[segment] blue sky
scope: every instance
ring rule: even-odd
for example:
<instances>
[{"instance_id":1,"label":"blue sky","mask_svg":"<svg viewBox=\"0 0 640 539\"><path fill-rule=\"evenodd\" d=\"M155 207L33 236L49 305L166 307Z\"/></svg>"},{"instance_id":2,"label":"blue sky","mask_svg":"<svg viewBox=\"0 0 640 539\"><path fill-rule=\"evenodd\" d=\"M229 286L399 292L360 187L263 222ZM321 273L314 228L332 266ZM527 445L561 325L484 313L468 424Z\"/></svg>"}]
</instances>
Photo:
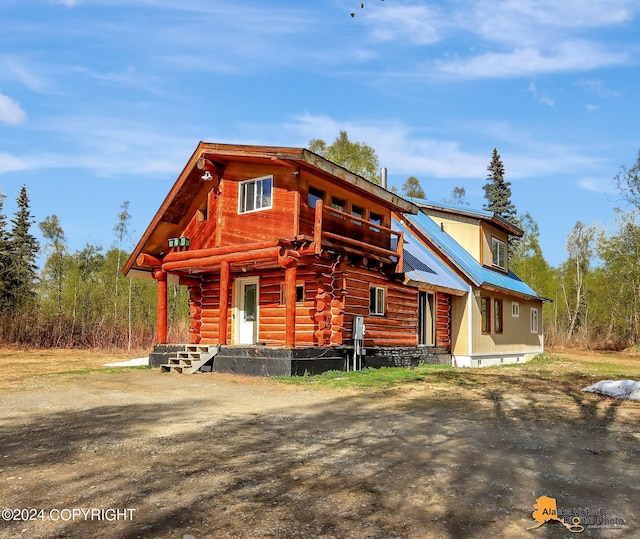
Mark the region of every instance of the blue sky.
<instances>
[{"instance_id":1,"label":"blue sky","mask_svg":"<svg viewBox=\"0 0 640 539\"><path fill-rule=\"evenodd\" d=\"M389 183L399 188L410 174L418 177L429 199L441 203L455 187L465 187L470 206L481 209L488 166L494 146L500 153L518 212L529 212L539 225L544 255L553 266L566 260L565 239L577 221L612 227L615 207L622 205L613 180L622 165L633 166L639 149L640 81L640 2L628 0L455 0L449 1L369 0L363 10L353 0L234 0L3 0L0 6L0 187L6 196L5 213L12 217L21 184L26 184L37 221L56 213L65 231L71 252L89 243L112 247L115 237L113 230L122 201L130 201L132 246L142 234L199 141L305 147L313 137L331 142L344 129L352 140L372 145L389 171Z\"/></svg>"}]
</instances>

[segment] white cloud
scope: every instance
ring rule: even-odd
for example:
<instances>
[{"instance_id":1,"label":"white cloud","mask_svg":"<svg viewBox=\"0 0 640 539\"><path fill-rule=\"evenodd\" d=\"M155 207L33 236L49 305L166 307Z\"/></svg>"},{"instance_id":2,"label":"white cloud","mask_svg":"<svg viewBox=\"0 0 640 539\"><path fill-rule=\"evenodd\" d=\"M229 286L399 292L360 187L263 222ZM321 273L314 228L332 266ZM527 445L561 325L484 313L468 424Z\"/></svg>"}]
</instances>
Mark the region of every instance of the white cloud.
<instances>
[{"instance_id":1,"label":"white cloud","mask_svg":"<svg viewBox=\"0 0 640 539\"><path fill-rule=\"evenodd\" d=\"M501 52L490 52L463 59L436 61L435 66L437 72L444 75L467 79L480 78L500 78L572 71L585 71L612 65L622 64L628 61L628 54L605 50L592 42L566 42L549 51L545 51L538 48L527 48Z\"/></svg>"},{"instance_id":2,"label":"white cloud","mask_svg":"<svg viewBox=\"0 0 640 539\"><path fill-rule=\"evenodd\" d=\"M29 168L27 161L22 158L6 153L0 153L0 174L3 174L16 171L25 170Z\"/></svg>"},{"instance_id":3,"label":"white cloud","mask_svg":"<svg viewBox=\"0 0 640 539\"><path fill-rule=\"evenodd\" d=\"M27 119L27 114L17 102L5 95L0 93L0 122L15 125L21 124Z\"/></svg>"},{"instance_id":4,"label":"white cloud","mask_svg":"<svg viewBox=\"0 0 640 539\"><path fill-rule=\"evenodd\" d=\"M592 192L605 194L603 193L611 192L612 187L611 180L603 180L598 178L590 177L586 177L581 179L577 182L581 188Z\"/></svg>"},{"instance_id":5,"label":"white cloud","mask_svg":"<svg viewBox=\"0 0 640 539\"><path fill-rule=\"evenodd\" d=\"M71 8L75 7L80 4L81 0L53 0L51 1L55 4L63 5L67 7Z\"/></svg>"},{"instance_id":6,"label":"white cloud","mask_svg":"<svg viewBox=\"0 0 640 539\"><path fill-rule=\"evenodd\" d=\"M447 25L447 20L435 6L419 5L398 6L392 4L383 8L367 12L366 20L373 25L372 31L373 37L377 40L382 41L403 40L407 39L412 42L421 45L435 43L440 40Z\"/></svg>"},{"instance_id":7,"label":"white cloud","mask_svg":"<svg viewBox=\"0 0 640 539\"><path fill-rule=\"evenodd\" d=\"M33 68L33 60L28 61L11 55L0 55L0 78L11 80L17 80L29 89L37 93L46 93L49 89L50 85L48 81L40 75L35 72Z\"/></svg>"},{"instance_id":8,"label":"white cloud","mask_svg":"<svg viewBox=\"0 0 640 539\"><path fill-rule=\"evenodd\" d=\"M532 94L533 98L538 102L546 105L551 107L554 106L555 102L554 100L545 94L538 91L536 85L532 82L529 87L527 91Z\"/></svg>"}]
</instances>

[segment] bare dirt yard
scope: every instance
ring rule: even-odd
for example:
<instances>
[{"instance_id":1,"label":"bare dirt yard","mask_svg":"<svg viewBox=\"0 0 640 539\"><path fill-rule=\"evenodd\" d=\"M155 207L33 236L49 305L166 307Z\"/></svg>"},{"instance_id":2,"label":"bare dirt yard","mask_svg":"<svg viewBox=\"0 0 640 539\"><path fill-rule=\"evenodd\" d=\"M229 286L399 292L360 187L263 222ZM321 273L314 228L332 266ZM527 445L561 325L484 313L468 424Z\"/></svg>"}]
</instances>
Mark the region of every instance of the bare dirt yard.
<instances>
[{"instance_id":1,"label":"bare dirt yard","mask_svg":"<svg viewBox=\"0 0 640 539\"><path fill-rule=\"evenodd\" d=\"M535 365L465 370L431 369L413 380L365 388L337 388L312 380L297 386L274 380L215 374L171 375L152 370L100 368L103 363L126 357L97 352L0 350L0 501L2 538L340 538L369 539L611 537L640 537L640 403L616 400L579 391L599 379L598 364L612 361L611 356L566 352ZM537 498L555 498L559 516L582 519L580 532L548 516L538 521L531 518ZM619 356L626 373L636 367L640 377L640 356Z\"/></svg>"}]
</instances>

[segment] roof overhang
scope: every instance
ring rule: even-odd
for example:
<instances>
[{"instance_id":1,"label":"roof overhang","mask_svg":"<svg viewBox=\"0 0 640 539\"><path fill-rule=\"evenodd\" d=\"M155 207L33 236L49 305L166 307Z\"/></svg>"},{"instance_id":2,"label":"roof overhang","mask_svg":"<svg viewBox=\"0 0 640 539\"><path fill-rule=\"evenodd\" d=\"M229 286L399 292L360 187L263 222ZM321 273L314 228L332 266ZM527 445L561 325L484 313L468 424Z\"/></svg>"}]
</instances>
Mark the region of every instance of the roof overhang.
<instances>
[{"instance_id":1,"label":"roof overhang","mask_svg":"<svg viewBox=\"0 0 640 539\"><path fill-rule=\"evenodd\" d=\"M136 266L136 259L142 252L161 258L164 253L167 239L179 235L184 229L212 187L212 183L219 182L224 173L225 167L232 163L262 163L269 162L296 170L306 170L349 185L351 189L373 196L392 211L415 214L419 212L418 206L391 192L304 148L225 144L200 142L130 256L122 271L128 275L133 269L137 272L150 270Z\"/></svg>"}]
</instances>

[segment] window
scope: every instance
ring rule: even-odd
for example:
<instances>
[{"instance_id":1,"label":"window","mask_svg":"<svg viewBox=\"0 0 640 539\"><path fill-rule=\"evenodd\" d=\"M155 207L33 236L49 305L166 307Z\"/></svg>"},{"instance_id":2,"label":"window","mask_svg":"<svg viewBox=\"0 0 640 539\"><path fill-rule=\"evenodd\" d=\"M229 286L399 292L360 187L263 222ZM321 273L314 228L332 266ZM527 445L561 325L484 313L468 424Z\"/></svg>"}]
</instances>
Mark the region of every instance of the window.
<instances>
[{"instance_id":1,"label":"window","mask_svg":"<svg viewBox=\"0 0 640 539\"><path fill-rule=\"evenodd\" d=\"M376 232L380 232L380 228L378 227L382 225L382 215L377 214L373 212L370 212L369 221L374 225L379 225L377 226L370 226L369 228L374 231Z\"/></svg>"},{"instance_id":2,"label":"window","mask_svg":"<svg viewBox=\"0 0 640 539\"><path fill-rule=\"evenodd\" d=\"M380 287L370 287L370 314L375 315L384 316L385 312L385 289Z\"/></svg>"},{"instance_id":3,"label":"window","mask_svg":"<svg viewBox=\"0 0 640 539\"><path fill-rule=\"evenodd\" d=\"M519 318L519 303L517 302L512 302L511 307L512 305L512 317L517 318Z\"/></svg>"},{"instance_id":4,"label":"window","mask_svg":"<svg viewBox=\"0 0 640 539\"><path fill-rule=\"evenodd\" d=\"M354 205L352 205L351 214L355 217L359 219L363 219L364 217L364 208ZM362 224L360 221L352 220L352 223L357 224L355 225L361 226Z\"/></svg>"},{"instance_id":5,"label":"window","mask_svg":"<svg viewBox=\"0 0 640 539\"><path fill-rule=\"evenodd\" d=\"M340 211L343 212L345 211L345 200L336 197L332 197L331 202L331 206L332 208ZM345 219L345 217L344 216L333 213L332 215L341 219Z\"/></svg>"},{"instance_id":6,"label":"window","mask_svg":"<svg viewBox=\"0 0 640 539\"><path fill-rule=\"evenodd\" d=\"M504 241L492 237L491 243L492 259L492 264L502 269L506 269L506 245Z\"/></svg>"},{"instance_id":7,"label":"window","mask_svg":"<svg viewBox=\"0 0 640 539\"><path fill-rule=\"evenodd\" d=\"M495 333L503 333L503 301L499 299L494 299L494 329Z\"/></svg>"},{"instance_id":8,"label":"window","mask_svg":"<svg viewBox=\"0 0 640 539\"><path fill-rule=\"evenodd\" d=\"M207 221L208 217L208 194L207 196L197 211L197 220L198 222L202 222Z\"/></svg>"},{"instance_id":9,"label":"window","mask_svg":"<svg viewBox=\"0 0 640 539\"><path fill-rule=\"evenodd\" d=\"M538 334L539 332L538 315L538 309L536 308L531 308L530 311L530 332L533 333Z\"/></svg>"},{"instance_id":10,"label":"window","mask_svg":"<svg viewBox=\"0 0 640 539\"><path fill-rule=\"evenodd\" d=\"M490 314L491 316L490 307L490 298L484 297L480 297L481 319L481 329L482 333L490 333L491 329L491 325Z\"/></svg>"},{"instance_id":11,"label":"window","mask_svg":"<svg viewBox=\"0 0 640 539\"><path fill-rule=\"evenodd\" d=\"M324 201L324 191L310 186L308 196L308 204L310 208L315 208L317 200Z\"/></svg>"},{"instance_id":12,"label":"window","mask_svg":"<svg viewBox=\"0 0 640 539\"><path fill-rule=\"evenodd\" d=\"M273 176L268 176L240 182L239 187L239 213L244 213L271 208L272 204L272 188Z\"/></svg>"},{"instance_id":13,"label":"window","mask_svg":"<svg viewBox=\"0 0 640 539\"><path fill-rule=\"evenodd\" d=\"M296 284L296 303L304 303L304 298L305 292L304 283ZM285 306L286 302L286 285L282 282L280 290L280 304Z\"/></svg>"}]
</instances>

